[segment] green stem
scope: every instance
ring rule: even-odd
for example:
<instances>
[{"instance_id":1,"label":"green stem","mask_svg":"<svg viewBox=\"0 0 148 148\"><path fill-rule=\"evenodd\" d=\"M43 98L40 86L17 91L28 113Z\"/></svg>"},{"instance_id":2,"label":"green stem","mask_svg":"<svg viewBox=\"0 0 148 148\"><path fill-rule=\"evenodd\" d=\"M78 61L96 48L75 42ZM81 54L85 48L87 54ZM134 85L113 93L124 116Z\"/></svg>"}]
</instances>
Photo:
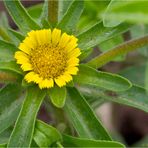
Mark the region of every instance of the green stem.
<instances>
[{"instance_id":1,"label":"green stem","mask_svg":"<svg viewBox=\"0 0 148 148\"><path fill-rule=\"evenodd\" d=\"M146 45L148 45L148 35L137 39L131 40L119 45L119 46L116 47L111 50L104 53L103 53L90 61L87 63L88 65L95 68L99 68L101 67L112 60L113 59L118 56L121 55L125 54L129 52L137 49L138 48L142 47Z\"/></svg>"},{"instance_id":2,"label":"green stem","mask_svg":"<svg viewBox=\"0 0 148 148\"><path fill-rule=\"evenodd\" d=\"M11 41L11 39L10 38L4 30L4 29L0 27L0 35L3 39L7 41Z\"/></svg>"},{"instance_id":3,"label":"green stem","mask_svg":"<svg viewBox=\"0 0 148 148\"><path fill-rule=\"evenodd\" d=\"M49 22L53 23L54 25L58 20L58 0L48 0L48 18Z\"/></svg>"}]
</instances>

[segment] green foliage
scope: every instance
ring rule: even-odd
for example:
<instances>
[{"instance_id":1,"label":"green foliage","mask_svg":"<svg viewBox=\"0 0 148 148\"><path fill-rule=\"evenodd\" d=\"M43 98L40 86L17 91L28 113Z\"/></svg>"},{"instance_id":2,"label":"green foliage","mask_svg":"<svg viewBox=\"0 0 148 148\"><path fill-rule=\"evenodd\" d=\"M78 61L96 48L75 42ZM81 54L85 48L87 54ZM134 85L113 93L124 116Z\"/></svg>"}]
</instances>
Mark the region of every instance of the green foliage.
<instances>
[{"instance_id":1,"label":"green foliage","mask_svg":"<svg viewBox=\"0 0 148 148\"><path fill-rule=\"evenodd\" d=\"M117 25L124 21L128 22L137 23L148 23L147 17L148 13L147 6L147 1L126 1L122 0L122 1L111 0L111 1L107 8L105 14L104 12L103 17L104 25L108 27L112 27Z\"/></svg>"},{"instance_id":2,"label":"green foliage","mask_svg":"<svg viewBox=\"0 0 148 148\"><path fill-rule=\"evenodd\" d=\"M21 68L20 69L19 65L17 65L15 61L12 61L8 62L0 62L0 70L2 70L11 71L22 75L23 74Z\"/></svg>"},{"instance_id":3,"label":"green foliage","mask_svg":"<svg viewBox=\"0 0 148 148\"><path fill-rule=\"evenodd\" d=\"M16 47L12 44L8 42L1 40L0 41L0 50L1 48L0 53L0 61L7 62L13 60L14 60L14 53L17 49L17 47Z\"/></svg>"},{"instance_id":4,"label":"green foliage","mask_svg":"<svg viewBox=\"0 0 148 148\"><path fill-rule=\"evenodd\" d=\"M83 148L88 147L92 148L95 147L113 147L124 148L124 144L123 146L121 143L113 141L97 140L86 139L82 138L77 138L66 135L63 136L64 146L66 147L70 147L72 145L75 147L83 147L81 148L85 147Z\"/></svg>"},{"instance_id":5,"label":"green foliage","mask_svg":"<svg viewBox=\"0 0 148 148\"><path fill-rule=\"evenodd\" d=\"M82 12L83 12L83 7L84 7L83 5L83 1L75 1L77 0L73 1L73 3L72 3L67 11L60 22L57 27L68 33L71 33L75 31L75 28L78 21L80 17Z\"/></svg>"},{"instance_id":6,"label":"green foliage","mask_svg":"<svg viewBox=\"0 0 148 148\"><path fill-rule=\"evenodd\" d=\"M55 87L50 89L49 91L49 95L52 103L57 107L63 107L65 103L66 97L66 88L64 87L60 88L56 86Z\"/></svg>"},{"instance_id":7,"label":"green foliage","mask_svg":"<svg viewBox=\"0 0 148 148\"><path fill-rule=\"evenodd\" d=\"M0 133L4 131L6 129L11 125L13 124L17 117L20 110L20 106L22 101L21 99L17 99L20 97L21 93L21 87L15 84L9 84L7 85L0 90L0 103L1 101L0 106Z\"/></svg>"},{"instance_id":8,"label":"green foliage","mask_svg":"<svg viewBox=\"0 0 148 148\"><path fill-rule=\"evenodd\" d=\"M116 27L112 28L110 28L104 27L102 22L100 22L96 24L91 27L87 30L83 32L77 36L79 39L79 47L83 50L94 47L95 46L102 42L103 42L111 38L128 30L130 26L131 25L126 24L122 24Z\"/></svg>"},{"instance_id":9,"label":"green foliage","mask_svg":"<svg viewBox=\"0 0 148 148\"><path fill-rule=\"evenodd\" d=\"M101 103L103 98L104 102L109 101L115 102L121 104L131 106L135 108L137 108L146 112L148 112L147 106L148 108L148 102L147 97L148 99L147 90L142 87L134 85L129 89L127 91L121 92L117 92L107 91L103 89L101 89L97 87L92 87L88 85L83 85L83 86L79 88L81 93L89 100L93 100L92 103L95 103L101 100ZM91 95L93 94L93 96L91 99Z\"/></svg>"},{"instance_id":10,"label":"green foliage","mask_svg":"<svg viewBox=\"0 0 148 148\"><path fill-rule=\"evenodd\" d=\"M21 30L24 32L27 32L31 30L32 29L40 29L39 25L31 18L25 9L18 0L14 0L16 1L4 1L5 4L7 8L9 13L12 17L13 19L20 29Z\"/></svg>"},{"instance_id":11,"label":"green foliage","mask_svg":"<svg viewBox=\"0 0 148 148\"><path fill-rule=\"evenodd\" d=\"M11 134L8 144L8 147L25 147L23 146L27 147L30 146L33 135L35 123L35 118L36 120L37 113L43 100L45 96L45 91L41 91L40 89L35 86L35 87L28 88L26 99L25 99L18 117L16 123L15 122L15 127Z\"/></svg>"},{"instance_id":12,"label":"green foliage","mask_svg":"<svg viewBox=\"0 0 148 148\"><path fill-rule=\"evenodd\" d=\"M80 69L79 73L74 79L75 82L79 84L88 84L94 86L99 86L100 88L104 88L108 90L117 91L122 91L126 90L130 88L132 84L126 79L120 76L115 74L111 74L106 72L97 71L94 69L88 66L84 65L80 65L79 67ZM87 74L86 72L87 70Z\"/></svg>"},{"instance_id":13,"label":"green foliage","mask_svg":"<svg viewBox=\"0 0 148 148\"><path fill-rule=\"evenodd\" d=\"M41 147L46 147L50 146L54 143L58 141L61 141L62 140L62 136L61 135L57 129L39 120L37 121L36 122L34 135L34 139L38 146Z\"/></svg>"},{"instance_id":14,"label":"green foliage","mask_svg":"<svg viewBox=\"0 0 148 148\"><path fill-rule=\"evenodd\" d=\"M109 0L105 1L69 0L46 0L42 3L30 7L26 9L19 0L4 0L4 3L10 15L18 28L15 30L10 27L5 13L0 13L0 81L5 84L0 90L0 147L90 147L125 147L119 142L111 137L112 133L109 133L100 117L96 116L95 109L100 107L105 102L112 102L136 108L148 113L148 62L147 60L148 54L146 45L148 45L147 26L148 20L147 1L121 1ZM53 28L55 27L61 29L63 33L65 32L72 35L76 35L78 39L78 46L81 50L79 70L77 75L73 76L73 80L63 87L59 87L54 84L54 88L43 89L39 89L36 84L28 83L24 80L24 75L28 72L23 72L19 65L15 61L14 55L17 50L19 45L24 39L29 31L34 30ZM108 71L114 71L115 65L106 67L105 65L112 61L118 61L118 65L120 64L121 69L118 68L118 75ZM46 123L38 119L42 110L46 110L45 116L50 116L50 121ZM136 57L135 59L133 55L131 60L125 56L133 50ZM144 24L136 24L140 22ZM121 65L120 60L123 65Z\"/></svg>"},{"instance_id":15,"label":"green foliage","mask_svg":"<svg viewBox=\"0 0 148 148\"><path fill-rule=\"evenodd\" d=\"M99 120L98 120L93 112L85 100L76 89L72 88L67 88L68 93L68 97L65 106L65 110L68 115L69 119L70 118L73 125L78 133L80 137L94 139L111 140L110 136L108 134L101 124Z\"/></svg>"}]
</instances>

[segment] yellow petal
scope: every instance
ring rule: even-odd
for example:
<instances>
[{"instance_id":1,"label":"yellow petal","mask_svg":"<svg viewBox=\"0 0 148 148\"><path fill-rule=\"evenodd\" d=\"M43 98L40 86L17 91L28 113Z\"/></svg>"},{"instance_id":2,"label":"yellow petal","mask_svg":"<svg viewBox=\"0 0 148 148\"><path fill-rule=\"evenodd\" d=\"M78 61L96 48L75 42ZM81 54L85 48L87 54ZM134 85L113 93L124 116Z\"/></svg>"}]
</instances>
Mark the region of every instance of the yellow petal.
<instances>
[{"instance_id":1,"label":"yellow petal","mask_svg":"<svg viewBox=\"0 0 148 148\"><path fill-rule=\"evenodd\" d=\"M19 46L19 49L24 52L28 54L30 53L31 49L28 47L23 43L22 42Z\"/></svg>"},{"instance_id":2,"label":"yellow petal","mask_svg":"<svg viewBox=\"0 0 148 148\"><path fill-rule=\"evenodd\" d=\"M39 75L35 73L33 79L34 82L38 84L43 80Z\"/></svg>"},{"instance_id":3,"label":"yellow petal","mask_svg":"<svg viewBox=\"0 0 148 148\"><path fill-rule=\"evenodd\" d=\"M69 52L70 52L75 48L76 48L78 44L77 44L76 40L73 39L66 45L65 50Z\"/></svg>"},{"instance_id":4,"label":"yellow petal","mask_svg":"<svg viewBox=\"0 0 148 148\"><path fill-rule=\"evenodd\" d=\"M49 30L45 29L41 30L36 31L36 37L39 45L41 45L49 43L49 39L51 35L49 36L48 34L50 33ZM47 35L48 35L48 36L47 37Z\"/></svg>"},{"instance_id":5,"label":"yellow petal","mask_svg":"<svg viewBox=\"0 0 148 148\"><path fill-rule=\"evenodd\" d=\"M60 48L64 48L66 46L70 39L70 36L65 33L63 33L59 42L59 45L58 45Z\"/></svg>"},{"instance_id":6,"label":"yellow petal","mask_svg":"<svg viewBox=\"0 0 148 148\"><path fill-rule=\"evenodd\" d=\"M36 37L36 34L34 32L34 36L30 36L25 38L25 40L23 40L23 42L27 48L28 47L30 49L34 48L38 45Z\"/></svg>"},{"instance_id":7,"label":"yellow petal","mask_svg":"<svg viewBox=\"0 0 148 148\"><path fill-rule=\"evenodd\" d=\"M60 76L58 78L54 79L56 83L59 87L61 87L67 84L66 83Z\"/></svg>"},{"instance_id":8,"label":"yellow petal","mask_svg":"<svg viewBox=\"0 0 148 148\"><path fill-rule=\"evenodd\" d=\"M64 81L65 79L65 82L70 82L72 80L72 76L69 74L65 72L61 77Z\"/></svg>"},{"instance_id":9,"label":"yellow petal","mask_svg":"<svg viewBox=\"0 0 148 148\"><path fill-rule=\"evenodd\" d=\"M74 75L76 75L78 71L78 68L76 67L71 67L67 69L67 73Z\"/></svg>"},{"instance_id":10,"label":"yellow petal","mask_svg":"<svg viewBox=\"0 0 148 148\"><path fill-rule=\"evenodd\" d=\"M45 88L49 88L53 87L54 83L53 84L53 79L47 80L49 79L45 79L43 80L39 83L39 87L42 89Z\"/></svg>"},{"instance_id":11,"label":"yellow petal","mask_svg":"<svg viewBox=\"0 0 148 148\"><path fill-rule=\"evenodd\" d=\"M25 71L29 71L33 69L31 64L29 63L23 63L21 66L22 70Z\"/></svg>"},{"instance_id":12,"label":"yellow petal","mask_svg":"<svg viewBox=\"0 0 148 148\"><path fill-rule=\"evenodd\" d=\"M26 74L24 78L28 83L33 81L34 79L35 73L34 72L30 72Z\"/></svg>"},{"instance_id":13,"label":"yellow petal","mask_svg":"<svg viewBox=\"0 0 148 148\"><path fill-rule=\"evenodd\" d=\"M52 33L52 43L53 47L56 47L60 40L61 32L61 30L55 28Z\"/></svg>"},{"instance_id":14,"label":"yellow petal","mask_svg":"<svg viewBox=\"0 0 148 148\"><path fill-rule=\"evenodd\" d=\"M68 65L68 67L76 66L79 65L79 59L74 57L74 58L69 59L67 63Z\"/></svg>"},{"instance_id":15,"label":"yellow petal","mask_svg":"<svg viewBox=\"0 0 148 148\"><path fill-rule=\"evenodd\" d=\"M51 29L46 29L45 32L45 37L46 35L45 41L46 43L51 44Z\"/></svg>"},{"instance_id":16,"label":"yellow petal","mask_svg":"<svg viewBox=\"0 0 148 148\"><path fill-rule=\"evenodd\" d=\"M68 51L68 56L71 57L78 57L81 53L80 49L78 48L76 48L74 49L69 52Z\"/></svg>"},{"instance_id":17,"label":"yellow petal","mask_svg":"<svg viewBox=\"0 0 148 148\"><path fill-rule=\"evenodd\" d=\"M28 55L21 51L18 51L16 52L14 57L15 57L16 60L17 58L17 62L18 64L29 63L29 59Z\"/></svg>"}]
</instances>

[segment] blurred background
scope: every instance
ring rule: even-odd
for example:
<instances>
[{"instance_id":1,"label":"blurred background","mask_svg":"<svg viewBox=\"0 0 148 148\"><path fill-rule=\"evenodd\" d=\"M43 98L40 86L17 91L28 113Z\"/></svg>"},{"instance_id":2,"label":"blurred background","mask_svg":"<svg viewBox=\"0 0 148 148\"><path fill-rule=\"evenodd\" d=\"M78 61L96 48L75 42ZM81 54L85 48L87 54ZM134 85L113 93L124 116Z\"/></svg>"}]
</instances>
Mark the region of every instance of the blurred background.
<instances>
[{"instance_id":1,"label":"blurred background","mask_svg":"<svg viewBox=\"0 0 148 148\"><path fill-rule=\"evenodd\" d=\"M114 139L121 141L129 146L136 146L137 143L141 143L144 141L148 141L148 114L142 111L129 107L108 102L103 104L100 108L99 106L95 107L96 113L101 119L104 124L113 135ZM147 46L135 52L132 52L127 55L118 57L118 58L101 68L100 70L116 73L120 73L123 76L131 80L132 82L141 86L145 86L146 64L148 57L148 51ZM146 24L137 22L129 30L121 35L110 40L106 43L102 43L93 49L93 52L90 52L90 56L84 61L86 61L95 56L110 49L116 45L118 45L133 38L139 37L147 34L148 28ZM102 0L91 1L87 0L85 3L85 8L81 18L78 25L78 31L82 31L88 28L92 25L101 20L102 13L104 13L110 1L111 0L106 0L100 1ZM32 0L26 1L26 0L21 3L27 8L28 12L32 13L34 19L38 20L42 6L43 0ZM53 122L52 115L49 115L46 110L46 105L44 105L40 111L38 116L46 122L55 124ZM13 29L17 29L17 27L11 19L9 15L6 10L2 1L0 1L0 17L5 12L8 18L10 24ZM146 10L148 7L148 1L146 6ZM71 3L67 0L67 4ZM0 23L4 20L0 19ZM140 5L139 10L140 12ZM62 127L62 122L61 125Z\"/></svg>"}]
</instances>

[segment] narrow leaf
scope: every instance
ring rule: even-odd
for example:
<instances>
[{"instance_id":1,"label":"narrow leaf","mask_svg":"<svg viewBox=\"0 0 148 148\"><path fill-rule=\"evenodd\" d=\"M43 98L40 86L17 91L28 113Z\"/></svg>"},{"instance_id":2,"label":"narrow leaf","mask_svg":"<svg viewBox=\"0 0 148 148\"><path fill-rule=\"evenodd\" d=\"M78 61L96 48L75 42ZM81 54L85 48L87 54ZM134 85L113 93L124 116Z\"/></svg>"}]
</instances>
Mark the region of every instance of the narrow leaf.
<instances>
[{"instance_id":1,"label":"narrow leaf","mask_svg":"<svg viewBox=\"0 0 148 148\"><path fill-rule=\"evenodd\" d=\"M72 4L73 0L67 0L69 1L65 0L61 0L60 2L59 0L59 6L58 10L59 8L58 17L59 23L63 17L71 5L71 2Z\"/></svg>"},{"instance_id":2,"label":"narrow leaf","mask_svg":"<svg viewBox=\"0 0 148 148\"><path fill-rule=\"evenodd\" d=\"M118 56L123 55L129 52L136 50L138 48L143 47L147 45L148 45L148 35L147 35L143 37L142 37L132 40L125 42L122 44L121 44L118 46L112 49L107 52L104 53L100 55L88 62L88 65L95 68L98 68L104 65L112 60Z\"/></svg>"},{"instance_id":3,"label":"narrow leaf","mask_svg":"<svg viewBox=\"0 0 148 148\"><path fill-rule=\"evenodd\" d=\"M127 79L120 76L116 74L107 73L107 72L98 71L92 68L87 66L88 65L82 65L82 63L79 67L79 71L78 75L74 77L74 82L78 83L79 84L86 84L94 86L100 86L98 87L103 88L114 91L124 91L130 88L131 86L131 84Z\"/></svg>"},{"instance_id":4,"label":"narrow leaf","mask_svg":"<svg viewBox=\"0 0 148 148\"><path fill-rule=\"evenodd\" d=\"M48 139L42 132L37 129L35 129L34 136L34 140L36 143L40 148L44 147L48 147L50 142L50 140L48 140ZM49 142L48 143L48 141L49 141Z\"/></svg>"},{"instance_id":5,"label":"narrow leaf","mask_svg":"<svg viewBox=\"0 0 148 148\"><path fill-rule=\"evenodd\" d=\"M144 87L144 79L142 78L146 77L146 62L144 65L144 62L142 65L140 64L137 65L135 63L134 66L132 66L125 68L122 70L121 70L119 74L131 81L132 83L140 86ZM137 63L137 58L135 59L136 61Z\"/></svg>"},{"instance_id":6,"label":"narrow leaf","mask_svg":"<svg viewBox=\"0 0 148 148\"><path fill-rule=\"evenodd\" d=\"M7 29L1 26L0 27L0 38L1 36L4 40L9 41L11 41L10 36L9 38L7 31L5 30Z\"/></svg>"},{"instance_id":7,"label":"narrow leaf","mask_svg":"<svg viewBox=\"0 0 148 148\"><path fill-rule=\"evenodd\" d=\"M93 112L90 107L85 100L75 88L67 88L68 92L68 97L65 104L64 109L73 125L75 128L79 136L83 138L98 139L107 140L111 140L110 136L108 134L104 128L101 124L99 120L98 120Z\"/></svg>"},{"instance_id":8,"label":"narrow leaf","mask_svg":"<svg viewBox=\"0 0 148 148\"><path fill-rule=\"evenodd\" d=\"M57 141L61 141L62 138L61 135L57 130L57 129L39 120L36 121L35 129L34 138L35 142L39 145L37 146L43 147L47 147L56 142Z\"/></svg>"},{"instance_id":9,"label":"narrow leaf","mask_svg":"<svg viewBox=\"0 0 148 148\"><path fill-rule=\"evenodd\" d=\"M144 23L148 24L148 20L146 16L148 15L147 2L148 1L127 1L121 0L123 1L112 0L109 5L104 14L102 14L103 18L104 25L108 27L112 27L117 25L123 22L124 21L132 23Z\"/></svg>"},{"instance_id":10,"label":"narrow leaf","mask_svg":"<svg viewBox=\"0 0 148 148\"><path fill-rule=\"evenodd\" d=\"M40 17L41 22L44 20L48 20L48 0L45 0L44 3L44 5L42 7L42 11Z\"/></svg>"},{"instance_id":11,"label":"narrow leaf","mask_svg":"<svg viewBox=\"0 0 148 148\"><path fill-rule=\"evenodd\" d=\"M32 5L26 8L28 13L29 13L29 14L36 22L40 22L40 17L39 16L41 15L43 3L37 3L39 4Z\"/></svg>"},{"instance_id":12,"label":"narrow leaf","mask_svg":"<svg viewBox=\"0 0 148 148\"><path fill-rule=\"evenodd\" d=\"M20 99L18 100L13 101L7 108L5 108L0 114L0 133L7 129L8 128L14 123L17 118L18 115L21 108L22 100Z\"/></svg>"},{"instance_id":13,"label":"narrow leaf","mask_svg":"<svg viewBox=\"0 0 148 148\"><path fill-rule=\"evenodd\" d=\"M19 32L16 31L12 29L8 29L8 31L10 35L12 40L15 44L17 47L21 41L22 42L25 37Z\"/></svg>"},{"instance_id":14,"label":"narrow leaf","mask_svg":"<svg viewBox=\"0 0 148 148\"><path fill-rule=\"evenodd\" d=\"M20 106L22 101L21 99L18 100L19 96L20 98L21 91L21 87L19 85L15 84L9 84L7 85L2 88L1 87L0 94L0 133L4 131L6 129L11 125L13 124L17 117L20 110Z\"/></svg>"},{"instance_id":15,"label":"narrow leaf","mask_svg":"<svg viewBox=\"0 0 148 148\"><path fill-rule=\"evenodd\" d=\"M76 25L79 20L80 17L82 13L84 8L84 4L82 0L79 1L75 0L74 0L72 4L71 4L69 8L60 22L57 27L68 33L71 33L75 31L75 29Z\"/></svg>"},{"instance_id":16,"label":"narrow leaf","mask_svg":"<svg viewBox=\"0 0 148 148\"><path fill-rule=\"evenodd\" d=\"M55 88L51 88L49 91L49 94L51 101L55 106L60 108L64 106L66 98L66 88L64 87L59 88L61 87L53 87Z\"/></svg>"},{"instance_id":17,"label":"narrow leaf","mask_svg":"<svg viewBox=\"0 0 148 148\"><path fill-rule=\"evenodd\" d=\"M97 140L94 140L82 138L78 138L66 135L63 135L63 143L64 147L79 147L84 148L89 147L93 148L94 147L100 147L104 148L105 147L110 148L108 147L116 148L114 147L120 148L124 148L124 145L118 142L114 141Z\"/></svg>"},{"instance_id":18,"label":"narrow leaf","mask_svg":"<svg viewBox=\"0 0 148 148\"><path fill-rule=\"evenodd\" d=\"M90 28L84 32L83 32L77 36L79 40L78 41L78 45L80 49L84 50L95 46L101 43L102 42L107 40L117 35L121 34L126 31L130 28L130 25L124 24L122 24L113 28L108 28L104 27L102 22L98 23Z\"/></svg>"},{"instance_id":19,"label":"narrow leaf","mask_svg":"<svg viewBox=\"0 0 148 148\"><path fill-rule=\"evenodd\" d=\"M142 110L146 112L148 112L148 95L146 89L143 88L138 86L134 85L128 90L123 92L115 92L107 91L103 89L97 88L99 87L94 87L86 85L86 86L81 87L80 85L79 88L80 92L87 98L91 98L91 97L93 93L93 99L97 101L97 100L100 101L100 99L104 99L106 101L110 101L125 105L126 105Z\"/></svg>"},{"instance_id":20,"label":"narrow leaf","mask_svg":"<svg viewBox=\"0 0 148 148\"><path fill-rule=\"evenodd\" d=\"M34 130L35 122L37 114L38 111L43 100L45 96L45 92L44 90L40 90L37 86L32 87L28 88L27 95L22 106L20 113L17 120L14 128L11 135L8 143L8 147L29 147L31 144L32 139Z\"/></svg>"},{"instance_id":21,"label":"narrow leaf","mask_svg":"<svg viewBox=\"0 0 148 148\"><path fill-rule=\"evenodd\" d=\"M10 71L23 75L23 72L18 64L17 65L15 61L11 61L9 62L0 62L0 70L6 70Z\"/></svg>"},{"instance_id":22,"label":"narrow leaf","mask_svg":"<svg viewBox=\"0 0 148 148\"><path fill-rule=\"evenodd\" d=\"M13 60L14 60L14 53L17 49L17 47L10 43L2 40L0 40L0 61L7 62Z\"/></svg>"},{"instance_id":23,"label":"narrow leaf","mask_svg":"<svg viewBox=\"0 0 148 148\"><path fill-rule=\"evenodd\" d=\"M4 1L5 5L8 10L9 14L10 14L14 21L20 29L21 30L27 32L31 30L32 29L40 29L39 25L35 22L27 12L23 6L20 1L16 0L12 0L14 1Z\"/></svg>"},{"instance_id":24,"label":"narrow leaf","mask_svg":"<svg viewBox=\"0 0 148 148\"><path fill-rule=\"evenodd\" d=\"M1 113L1 112L11 105L11 103L14 103L12 102L19 98L21 92L21 88L20 85L14 84L9 84L0 89L0 115Z\"/></svg>"}]
</instances>

